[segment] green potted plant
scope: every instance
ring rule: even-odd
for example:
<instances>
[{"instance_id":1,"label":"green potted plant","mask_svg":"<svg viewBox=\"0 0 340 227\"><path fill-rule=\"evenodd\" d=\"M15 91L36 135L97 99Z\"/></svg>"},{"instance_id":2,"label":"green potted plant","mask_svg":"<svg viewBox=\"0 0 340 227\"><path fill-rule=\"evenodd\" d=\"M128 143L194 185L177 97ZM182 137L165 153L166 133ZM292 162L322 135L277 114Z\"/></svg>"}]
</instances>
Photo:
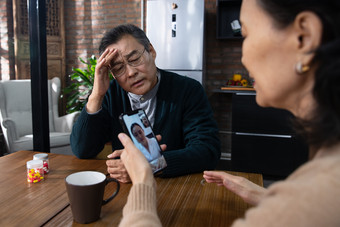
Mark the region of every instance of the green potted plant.
<instances>
[{"instance_id":1,"label":"green potted plant","mask_svg":"<svg viewBox=\"0 0 340 227\"><path fill-rule=\"evenodd\" d=\"M95 68L97 63L97 58L93 55L85 61L79 56L79 60L87 67L83 69L79 68L72 68L73 74L69 75L70 81L70 85L63 90L63 94L66 98L66 113L70 113L82 110L92 90L93 86L95 72ZM110 72L110 79L114 79Z\"/></svg>"}]
</instances>

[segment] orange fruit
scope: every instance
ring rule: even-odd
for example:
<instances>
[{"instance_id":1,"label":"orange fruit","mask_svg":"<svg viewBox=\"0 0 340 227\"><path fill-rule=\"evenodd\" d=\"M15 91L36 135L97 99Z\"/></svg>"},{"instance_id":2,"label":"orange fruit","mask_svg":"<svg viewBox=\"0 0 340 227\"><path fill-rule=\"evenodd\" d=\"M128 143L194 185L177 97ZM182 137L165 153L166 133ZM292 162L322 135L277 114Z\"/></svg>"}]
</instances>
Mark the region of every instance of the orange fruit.
<instances>
[{"instance_id":1,"label":"orange fruit","mask_svg":"<svg viewBox=\"0 0 340 227\"><path fill-rule=\"evenodd\" d=\"M233 81L241 81L242 77L242 75L238 74L234 74L233 77Z\"/></svg>"}]
</instances>

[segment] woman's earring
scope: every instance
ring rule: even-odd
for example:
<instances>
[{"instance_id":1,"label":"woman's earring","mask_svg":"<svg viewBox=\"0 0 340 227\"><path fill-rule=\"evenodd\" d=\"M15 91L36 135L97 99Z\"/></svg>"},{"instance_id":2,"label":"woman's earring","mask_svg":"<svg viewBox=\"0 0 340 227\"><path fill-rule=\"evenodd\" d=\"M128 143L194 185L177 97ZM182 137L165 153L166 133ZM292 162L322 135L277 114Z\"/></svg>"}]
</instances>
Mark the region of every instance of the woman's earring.
<instances>
[{"instance_id":1,"label":"woman's earring","mask_svg":"<svg viewBox=\"0 0 340 227\"><path fill-rule=\"evenodd\" d=\"M306 72L311 68L307 65L304 66L301 62L298 62L295 67L295 69L298 74L302 74Z\"/></svg>"}]
</instances>

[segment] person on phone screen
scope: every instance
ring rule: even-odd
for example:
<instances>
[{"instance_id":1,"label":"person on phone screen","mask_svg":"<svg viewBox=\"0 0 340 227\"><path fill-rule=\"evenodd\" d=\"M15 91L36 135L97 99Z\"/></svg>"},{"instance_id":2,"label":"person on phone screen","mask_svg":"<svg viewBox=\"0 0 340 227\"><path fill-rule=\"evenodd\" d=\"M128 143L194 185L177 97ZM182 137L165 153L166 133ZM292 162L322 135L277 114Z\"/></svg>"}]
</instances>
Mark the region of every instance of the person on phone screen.
<instances>
[{"instance_id":1,"label":"person on phone screen","mask_svg":"<svg viewBox=\"0 0 340 227\"><path fill-rule=\"evenodd\" d=\"M156 138L147 138L144 133L144 131L140 125L136 123L133 123L130 128L131 133L137 141L138 142L137 147L144 155L147 159L149 161L156 159L161 156L160 151L160 149L157 141Z\"/></svg>"},{"instance_id":2,"label":"person on phone screen","mask_svg":"<svg viewBox=\"0 0 340 227\"><path fill-rule=\"evenodd\" d=\"M150 126L149 122L145 116L142 116L140 119L144 127L144 131L145 135L149 138L154 135L152 135L152 130Z\"/></svg>"},{"instance_id":3,"label":"person on phone screen","mask_svg":"<svg viewBox=\"0 0 340 227\"><path fill-rule=\"evenodd\" d=\"M240 18L242 26L243 45L242 50L242 62L249 72L251 77L255 80L256 101L260 106L282 108L291 111L296 117L295 126L298 133L304 136L309 146L310 160L303 164L284 180L273 183L267 188L261 187L242 177L219 171L205 171L203 176L207 182L222 186L240 196L243 200L252 205L241 218L235 220L231 227L302 227L317 226L340 227L340 84L340 0L242 0ZM142 154L133 144L128 136L121 134L119 136L125 148L122 153L121 158L130 176L133 183L126 205L123 210L123 216L120 226L161 226L162 224L157 214L156 189L153 176L147 161ZM219 203L229 203L227 198Z\"/></svg>"},{"instance_id":4,"label":"person on phone screen","mask_svg":"<svg viewBox=\"0 0 340 227\"><path fill-rule=\"evenodd\" d=\"M144 116L141 117L141 122L142 122L144 127L146 128L150 127L149 123L146 117Z\"/></svg>"},{"instance_id":5,"label":"person on phone screen","mask_svg":"<svg viewBox=\"0 0 340 227\"><path fill-rule=\"evenodd\" d=\"M162 135L161 143L167 145L167 149L162 153L168 166L161 172L160 177L173 177L190 173L201 172L206 169L215 169L221 155L217 124L214 119L212 110L205 92L201 84L196 80L157 68L155 63L156 51L143 30L131 24L124 24L107 31L102 38L99 48L99 57L96 64L93 88L85 106L73 127L70 139L72 151L78 158L95 158L103 149L105 144L111 142L113 151L106 163L108 172L110 176L117 179L121 182L130 182L129 176L122 162L119 158L123 147L117 136L123 130L119 120L119 114L138 109L144 110L156 135ZM114 80L110 81L109 73L113 74Z\"/></svg>"}]
</instances>

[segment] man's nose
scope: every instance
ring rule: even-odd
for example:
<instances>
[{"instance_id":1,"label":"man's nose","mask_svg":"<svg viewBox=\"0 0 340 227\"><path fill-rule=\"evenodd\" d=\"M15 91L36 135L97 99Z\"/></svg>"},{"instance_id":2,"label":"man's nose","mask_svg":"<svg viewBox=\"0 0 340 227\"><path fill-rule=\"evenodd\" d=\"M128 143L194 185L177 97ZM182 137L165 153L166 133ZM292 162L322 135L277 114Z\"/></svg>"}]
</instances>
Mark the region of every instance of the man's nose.
<instances>
[{"instance_id":1,"label":"man's nose","mask_svg":"<svg viewBox=\"0 0 340 227\"><path fill-rule=\"evenodd\" d=\"M128 77L134 76L138 72L136 68L131 66L128 64L126 64L125 68L126 66L126 73Z\"/></svg>"}]
</instances>

